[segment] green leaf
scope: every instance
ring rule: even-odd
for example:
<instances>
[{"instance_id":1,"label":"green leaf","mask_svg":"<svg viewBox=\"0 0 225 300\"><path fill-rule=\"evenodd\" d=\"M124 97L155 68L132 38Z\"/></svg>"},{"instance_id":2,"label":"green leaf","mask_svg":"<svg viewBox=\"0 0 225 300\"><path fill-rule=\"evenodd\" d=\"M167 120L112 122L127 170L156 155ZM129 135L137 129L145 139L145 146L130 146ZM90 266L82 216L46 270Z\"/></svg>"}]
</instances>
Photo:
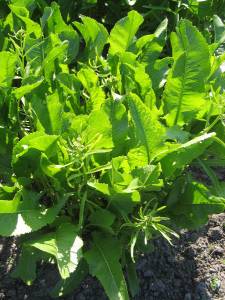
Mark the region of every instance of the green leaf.
<instances>
[{"instance_id":1,"label":"green leaf","mask_svg":"<svg viewBox=\"0 0 225 300\"><path fill-rule=\"evenodd\" d=\"M81 16L81 21L82 19L83 24L78 22L73 22L73 23L78 29L81 33L85 41L86 45L83 56L88 59L93 59L96 55L99 56L101 55L104 47L107 42L108 38L108 33L106 29L103 25L99 23L95 20L89 17L83 16Z\"/></svg>"},{"instance_id":2,"label":"green leaf","mask_svg":"<svg viewBox=\"0 0 225 300\"><path fill-rule=\"evenodd\" d=\"M110 33L109 41L110 45L109 54L111 55L115 55L116 53L120 54L126 51L131 45L133 41L135 35L140 26L143 22L143 18L139 13L135 11L128 12L128 16L118 21L113 28Z\"/></svg>"},{"instance_id":3,"label":"green leaf","mask_svg":"<svg viewBox=\"0 0 225 300\"><path fill-rule=\"evenodd\" d=\"M56 141L58 140L58 136L56 135L48 135L42 132L36 132L30 134L26 136L18 142L15 146L13 150L13 158L12 163L15 164L21 156L22 156L30 150L28 149L35 149L41 152L43 152L47 154L47 155L51 155L53 152L53 150L56 145Z\"/></svg>"},{"instance_id":4,"label":"green leaf","mask_svg":"<svg viewBox=\"0 0 225 300\"><path fill-rule=\"evenodd\" d=\"M175 149L171 149L171 152L166 155L161 159L161 163L163 174L166 178L169 177L176 175L177 177L177 171L179 172L189 165L192 161L202 155L206 149L210 146L213 141L213 137L215 136L215 133L211 133L209 134L205 134L201 136L195 138L183 144L178 144L173 148Z\"/></svg>"},{"instance_id":5,"label":"green leaf","mask_svg":"<svg viewBox=\"0 0 225 300\"><path fill-rule=\"evenodd\" d=\"M83 247L83 242L78 235L77 231L77 227L69 223L65 223L60 225L60 226L55 233L50 233L42 236L38 239L32 240L26 243L28 245L36 248L40 250L48 253L54 256L56 259L61 277L64 279L69 278L71 273L75 271L82 256L81 248Z\"/></svg>"},{"instance_id":6,"label":"green leaf","mask_svg":"<svg viewBox=\"0 0 225 300\"><path fill-rule=\"evenodd\" d=\"M140 289L139 286L139 281L137 275L136 269L135 266L136 266L131 259L129 254L127 254L126 257L127 275L129 285L129 289L131 293L132 297L134 297L138 294Z\"/></svg>"},{"instance_id":7,"label":"green leaf","mask_svg":"<svg viewBox=\"0 0 225 300\"><path fill-rule=\"evenodd\" d=\"M40 251L34 250L28 247L23 246L19 258L16 268L11 275L15 278L19 278L24 281L27 285L31 285L36 278L36 266L38 261L43 258Z\"/></svg>"},{"instance_id":8,"label":"green leaf","mask_svg":"<svg viewBox=\"0 0 225 300\"><path fill-rule=\"evenodd\" d=\"M205 99L205 84L210 72L210 59L208 46L204 38L198 30L187 20L181 20L177 29L177 34L173 33L171 37L173 52L174 63L168 77L163 99L164 101L164 109L167 114L166 118L168 125L182 125L191 121L195 118L204 114L207 109L207 103Z\"/></svg>"},{"instance_id":9,"label":"green leaf","mask_svg":"<svg viewBox=\"0 0 225 300\"><path fill-rule=\"evenodd\" d=\"M29 18L29 12L25 7L13 5L9 5L10 8L12 12L13 13L9 14L6 20L6 24L9 24L11 28L12 31L17 31L21 29L23 26L26 31L27 35L29 35L34 34L36 38L42 37L41 36L41 29L40 25ZM16 16L16 20L15 18Z\"/></svg>"},{"instance_id":10,"label":"green leaf","mask_svg":"<svg viewBox=\"0 0 225 300\"><path fill-rule=\"evenodd\" d=\"M51 7L45 7L43 17L42 15L41 21L41 25L43 30L47 30L48 33L59 33L63 31L68 29L68 26L64 21L61 15L59 6L56 2L52 2L51 5Z\"/></svg>"},{"instance_id":11,"label":"green leaf","mask_svg":"<svg viewBox=\"0 0 225 300\"><path fill-rule=\"evenodd\" d=\"M79 37L77 33L72 27L72 26L66 24L63 19L60 12L60 8L59 5L54 2L52 2L50 7L45 7L44 13L41 19L41 21L42 29L48 33L48 34L53 33L58 34L59 39L60 37L61 42L68 41L68 45L67 54L68 63L72 62L76 57L78 53L79 49Z\"/></svg>"},{"instance_id":12,"label":"green leaf","mask_svg":"<svg viewBox=\"0 0 225 300\"><path fill-rule=\"evenodd\" d=\"M100 149L109 149L109 150L113 148L112 133L112 127L109 119L106 113L102 110L98 110L91 112L91 113L88 118L88 125L86 129L82 133L82 135L85 141L85 143L90 145L89 152L92 153ZM98 121L101 120L101 122Z\"/></svg>"},{"instance_id":13,"label":"green leaf","mask_svg":"<svg viewBox=\"0 0 225 300\"><path fill-rule=\"evenodd\" d=\"M25 46L24 44L25 50L25 56L28 63L29 61L30 67L30 71L35 70L36 72L37 68L39 70L42 66L43 61L49 50L50 52L50 50L52 46L50 37L41 39L37 39L30 37L26 37L25 42Z\"/></svg>"},{"instance_id":14,"label":"green leaf","mask_svg":"<svg viewBox=\"0 0 225 300\"><path fill-rule=\"evenodd\" d=\"M51 224L55 219L61 209L64 205L68 197L66 194L64 197L60 197L57 204L50 208L38 208L38 207L30 209L24 208L22 204L15 212L11 213L4 213L0 214L0 235L5 236L15 236L24 234L39 230L40 229L48 224Z\"/></svg>"},{"instance_id":15,"label":"green leaf","mask_svg":"<svg viewBox=\"0 0 225 300\"><path fill-rule=\"evenodd\" d=\"M138 52L140 53L139 58L140 61L147 64L152 66L161 53L165 44L166 39L167 35L167 30L168 20L166 19L161 22L154 34L151 38L144 38L149 36L144 36L137 40L136 45Z\"/></svg>"},{"instance_id":16,"label":"green leaf","mask_svg":"<svg viewBox=\"0 0 225 300\"><path fill-rule=\"evenodd\" d=\"M0 200L0 214L3 213L13 213L17 212L18 207L20 203L21 194L18 192L17 192L14 197L13 200Z\"/></svg>"},{"instance_id":17,"label":"green leaf","mask_svg":"<svg viewBox=\"0 0 225 300\"><path fill-rule=\"evenodd\" d=\"M56 47L52 48L48 53L46 57L44 58L42 66L42 69L44 69L45 77L47 81L51 81L53 74L55 71L55 64L54 64L56 60L60 62L62 62L64 61L66 57L67 51L69 44L67 40L66 40Z\"/></svg>"},{"instance_id":18,"label":"green leaf","mask_svg":"<svg viewBox=\"0 0 225 300\"><path fill-rule=\"evenodd\" d=\"M109 211L105 209L98 208L98 209L94 211L91 215L89 220L91 225L99 227L105 229L110 231L108 232L112 232L111 226L115 220L115 215L113 214Z\"/></svg>"},{"instance_id":19,"label":"green leaf","mask_svg":"<svg viewBox=\"0 0 225 300\"><path fill-rule=\"evenodd\" d=\"M36 95L35 94L32 98L32 107L38 119L39 124L38 125L39 129L42 130L44 129L46 133L51 134L59 134L62 132L63 128L63 106L60 101L59 99L59 95L56 91L56 93L47 96L46 99L41 99Z\"/></svg>"},{"instance_id":20,"label":"green leaf","mask_svg":"<svg viewBox=\"0 0 225 300\"><path fill-rule=\"evenodd\" d=\"M223 22L222 21L219 16L215 15L213 17L213 22L215 34L215 41L216 43L221 44L225 42L225 26Z\"/></svg>"},{"instance_id":21,"label":"green leaf","mask_svg":"<svg viewBox=\"0 0 225 300\"><path fill-rule=\"evenodd\" d=\"M17 58L15 54L6 51L2 51L1 53L0 51L0 71L1 69L0 76L0 87L10 87L15 73L15 69L17 61Z\"/></svg>"},{"instance_id":22,"label":"green leaf","mask_svg":"<svg viewBox=\"0 0 225 300\"><path fill-rule=\"evenodd\" d=\"M162 145L162 143L165 139L165 130L158 120L157 115L149 110L148 108L141 100L138 96L134 94L130 94L127 98L130 110L131 116L135 126L137 146L144 146L148 157L148 163L153 156L159 149Z\"/></svg>"},{"instance_id":23,"label":"green leaf","mask_svg":"<svg viewBox=\"0 0 225 300\"><path fill-rule=\"evenodd\" d=\"M43 77L41 77L31 76L22 81L22 86L14 90L14 94L17 99L19 99L23 96L30 93L35 89L40 86L44 79Z\"/></svg>"},{"instance_id":24,"label":"green leaf","mask_svg":"<svg viewBox=\"0 0 225 300\"><path fill-rule=\"evenodd\" d=\"M203 185L197 182L191 181L185 182L185 179L181 176L174 184L173 188L170 193L168 200L168 204L170 216L178 225L184 228L190 229L194 229L199 227L206 223L209 215L217 213L222 213L225 209L225 199L221 197L217 197L213 196L207 188Z\"/></svg>"},{"instance_id":25,"label":"green leaf","mask_svg":"<svg viewBox=\"0 0 225 300\"><path fill-rule=\"evenodd\" d=\"M85 253L84 256L87 261L89 265L89 269L92 276L96 276L103 286L110 300L124 300L129 299L125 280L123 274L121 266L119 262L121 254L121 246L119 242L114 238L110 236L106 236L98 233L94 233L93 236L93 241L90 250Z\"/></svg>"},{"instance_id":26,"label":"green leaf","mask_svg":"<svg viewBox=\"0 0 225 300\"><path fill-rule=\"evenodd\" d=\"M109 116L111 124L112 124L112 135L113 143L115 146L115 148L113 152L114 155L119 155L123 153L125 147L125 143L128 133L128 119L126 109L125 107L120 101L108 100L105 105L104 108Z\"/></svg>"},{"instance_id":27,"label":"green leaf","mask_svg":"<svg viewBox=\"0 0 225 300\"><path fill-rule=\"evenodd\" d=\"M63 296L65 296L69 294L77 288L81 283L88 273L88 266L85 260L83 259L81 259L75 271L71 274L69 278L60 280L50 292L50 294L53 298L57 298Z\"/></svg>"},{"instance_id":28,"label":"green leaf","mask_svg":"<svg viewBox=\"0 0 225 300\"><path fill-rule=\"evenodd\" d=\"M16 6L29 8L30 7L34 4L35 0L11 0L11 3Z\"/></svg>"},{"instance_id":29,"label":"green leaf","mask_svg":"<svg viewBox=\"0 0 225 300\"><path fill-rule=\"evenodd\" d=\"M87 67L83 67L77 74L77 76L80 81L85 89L86 89L90 96L90 100L86 101L86 104L89 109L87 110L95 109L100 110L101 106L105 101L105 94L102 88L99 86L98 81L98 77L94 71L91 68Z\"/></svg>"}]
</instances>

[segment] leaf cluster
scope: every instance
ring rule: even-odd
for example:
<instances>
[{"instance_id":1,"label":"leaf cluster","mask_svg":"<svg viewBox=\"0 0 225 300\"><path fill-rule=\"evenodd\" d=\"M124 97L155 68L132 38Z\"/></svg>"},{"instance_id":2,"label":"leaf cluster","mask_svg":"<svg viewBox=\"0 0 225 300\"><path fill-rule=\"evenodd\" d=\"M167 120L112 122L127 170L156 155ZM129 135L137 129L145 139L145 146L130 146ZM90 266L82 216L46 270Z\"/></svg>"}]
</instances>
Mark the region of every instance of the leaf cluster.
<instances>
[{"instance_id":1,"label":"leaf cluster","mask_svg":"<svg viewBox=\"0 0 225 300\"><path fill-rule=\"evenodd\" d=\"M9 5L10 13L1 20L0 91L0 236L21 236L22 252L14 275L30 285L35 279L37 261L55 261L62 279L51 292L53 297L64 295L79 284L88 272L99 279L110 299L127 299L139 292L134 266L135 258L139 253L150 249L152 239L162 236L172 243L172 238L177 237L176 228L197 228L206 222L209 214L224 212L225 206L225 190L212 169L225 164L224 111L225 80L224 55L218 49L225 40L225 26L218 16L214 17L215 40L209 44L201 33L189 20L181 19L171 36L172 56L167 56L163 50L167 41L167 19L163 20L153 33L137 37L137 32L145 19L134 10L114 24L110 34L104 25L89 17L81 16L81 20L68 25L63 19L58 5L54 2L45 7L39 23L32 19L25 0L22 7L16 2ZM209 179L208 186L192 175L191 169L196 166L206 173ZM123 273L127 269L129 287L128 289Z\"/></svg>"}]
</instances>

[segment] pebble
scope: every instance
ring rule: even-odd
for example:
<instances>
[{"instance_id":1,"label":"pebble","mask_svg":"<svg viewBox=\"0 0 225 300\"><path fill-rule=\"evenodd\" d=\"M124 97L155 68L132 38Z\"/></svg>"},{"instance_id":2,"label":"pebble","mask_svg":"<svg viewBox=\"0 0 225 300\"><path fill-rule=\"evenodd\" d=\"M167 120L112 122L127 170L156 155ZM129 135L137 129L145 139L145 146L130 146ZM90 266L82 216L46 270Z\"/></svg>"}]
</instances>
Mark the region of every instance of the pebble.
<instances>
[{"instance_id":1,"label":"pebble","mask_svg":"<svg viewBox=\"0 0 225 300\"><path fill-rule=\"evenodd\" d=\"M214 255L223 256L224 252L224 249L222 247L218 246L216 247L215 247L212 253Z\"/></svg>"}]
</instances>

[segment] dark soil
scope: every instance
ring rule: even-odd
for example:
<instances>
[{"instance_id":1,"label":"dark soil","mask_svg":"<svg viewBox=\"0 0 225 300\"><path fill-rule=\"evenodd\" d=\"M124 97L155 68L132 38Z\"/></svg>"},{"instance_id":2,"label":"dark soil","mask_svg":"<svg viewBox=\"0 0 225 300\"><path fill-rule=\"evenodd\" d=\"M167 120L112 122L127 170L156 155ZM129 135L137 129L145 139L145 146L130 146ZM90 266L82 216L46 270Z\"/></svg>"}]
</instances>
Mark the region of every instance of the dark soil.
<instances>
[{"instance_id":1,"label":"dark soil","mask_svg":"<svg viewBox=\"0 0 225 300\"><path fill-rule=\"evenodd\" d=\"M175 241L174 246L170 246L166 241L160 239L155 241L155 250L150 254L141 256L137 264L137 269L140 280L140 293L133 300L208 300L225 300L225 214L221 214L216 216L212 216L207 225L198 231L186 232L182 232L179 240ZM32 286L27 286L20 281L11 278L10 273L14 266L17 253L17 246L15 240L11 239L0 239L0 299L15 300L29 299L30 300L46 300L51 299L49 295L49 290L56 282L58 278L57 271L53 265L41 265L38 269L37 279ZM103 300L107 299L102 289L96 279L88 276L79 289L77 289L72 295L62 298L66 300Z\"/></svg>"}]
</instances>

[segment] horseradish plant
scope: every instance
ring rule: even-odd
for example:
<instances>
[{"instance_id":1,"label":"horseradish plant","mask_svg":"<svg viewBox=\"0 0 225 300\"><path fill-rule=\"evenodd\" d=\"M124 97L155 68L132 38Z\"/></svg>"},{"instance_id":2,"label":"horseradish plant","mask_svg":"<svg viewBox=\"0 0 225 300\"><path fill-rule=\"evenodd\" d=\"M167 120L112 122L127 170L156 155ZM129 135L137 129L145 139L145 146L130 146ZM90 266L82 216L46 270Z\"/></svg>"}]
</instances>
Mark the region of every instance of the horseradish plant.
<instances>
[{"instance_id":1,"label":"horseradish plant","mask_svg":"<svg viewBox=\"0 0 225 300\"><path fill-rule=\"evenodd\" d=\"M58 6L53 2L51 7L46 7L39 24L32 21L26 8L10 4L11 13L1 22L0 83L0 179L0 235L5 236L19 236L23 247L14 275L30 285L35 279L37 262L55 260L62 279L50 293L54 297L65 295L78 286L88 272L99 279L110 299L126 299L138 293L137 277L135 273L135 256L148 249L152 239L162 236L172 243L172 236L178 237L173 228L196 228L205 223L209 214L223 212L225 207L224 187L214 174L212 167L224 165L224 84L225 80L223 64L225 56L217 54L217 49L224 40L224 24L215 16L215 42L209 46L200 32L188 20L181 20L175 32L171 33L172 57L163 52L166 39L167 20L163 21L153 34L138 37L137 32L144 19L137 11L131 11L126 17L117 22L109 34L103 25L88 17L82 16L80 21L68 26L63 20ZM208 174L211 183L207 186L197 180L190 171L191 165L196 165ZM129 289L123 273L126 269Z\"/></svg>"}]
</instances>

